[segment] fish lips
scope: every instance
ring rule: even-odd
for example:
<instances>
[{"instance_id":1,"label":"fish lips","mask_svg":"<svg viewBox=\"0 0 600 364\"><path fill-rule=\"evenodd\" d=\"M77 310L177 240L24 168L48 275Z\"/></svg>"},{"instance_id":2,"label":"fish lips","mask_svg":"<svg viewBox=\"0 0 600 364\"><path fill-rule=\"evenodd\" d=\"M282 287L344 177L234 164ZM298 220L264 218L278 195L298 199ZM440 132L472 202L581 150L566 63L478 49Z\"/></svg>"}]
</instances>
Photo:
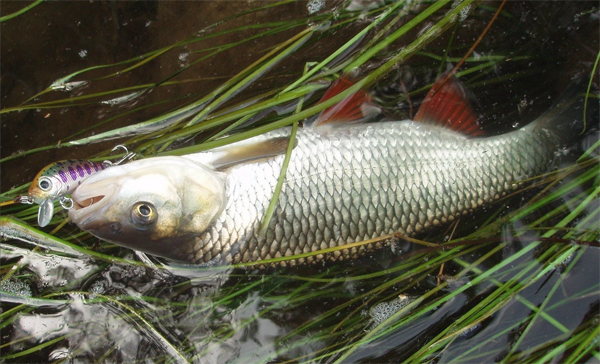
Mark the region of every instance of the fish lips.
<instances>
[{"instance_id":1,"label":"fish lips","mask_svg":"<svg viewBox=\"0 0 600 364\"><path fill-rule=\"evenodd\" d=\"M116 194L118 190L118 186L114 181L106 180L101 180L97 182L90 182L86 180L72 193L71 197L74 203L68 214L71 220L80 228L88 231L97 219L102 218L106 209L110 204L111 197Z\"/></svg>"}]
</instances>

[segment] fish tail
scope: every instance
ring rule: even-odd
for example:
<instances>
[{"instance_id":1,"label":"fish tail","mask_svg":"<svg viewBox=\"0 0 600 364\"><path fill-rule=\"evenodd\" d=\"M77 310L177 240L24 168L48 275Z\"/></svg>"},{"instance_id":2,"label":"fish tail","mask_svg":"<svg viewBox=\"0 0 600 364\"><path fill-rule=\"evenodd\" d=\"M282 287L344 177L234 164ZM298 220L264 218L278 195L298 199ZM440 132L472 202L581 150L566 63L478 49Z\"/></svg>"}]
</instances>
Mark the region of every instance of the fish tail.
<instances>
[{"instance_id":1,"label":"fish tail","mask_svg":"<svg viewBox=\"0 0 600 364\"><path fill-rule=\"evenodd\" d=\"M549 110L542 115L533 123L528 126L530 128L543 128L553 133L558 139L560 144L565 145L570 144L579 139L590 129L598 127L599 117L599 100L598 93L588 93L583 85L582 80L577 80L570 85Z\"/></svg>"}]
</instances>

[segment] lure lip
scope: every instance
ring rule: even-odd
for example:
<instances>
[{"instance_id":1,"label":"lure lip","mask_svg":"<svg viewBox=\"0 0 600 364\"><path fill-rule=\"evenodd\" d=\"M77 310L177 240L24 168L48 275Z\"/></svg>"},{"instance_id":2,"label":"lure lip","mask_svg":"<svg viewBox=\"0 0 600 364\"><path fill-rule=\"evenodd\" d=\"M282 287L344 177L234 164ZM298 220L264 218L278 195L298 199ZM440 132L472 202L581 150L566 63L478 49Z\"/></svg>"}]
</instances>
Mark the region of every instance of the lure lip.
<instances>
[{"instance_id":1,"label":"lure lip","mask_svg":"<svg viewBox=\"0 0 600 364\"><path fill-rule=\"evenodd\" d=\"M48 225L53 217L54 211L54 205L52 199L45 199L39 204L38 215L38 224L40 227L44 227Z\"/></svg>"}]
</instances>

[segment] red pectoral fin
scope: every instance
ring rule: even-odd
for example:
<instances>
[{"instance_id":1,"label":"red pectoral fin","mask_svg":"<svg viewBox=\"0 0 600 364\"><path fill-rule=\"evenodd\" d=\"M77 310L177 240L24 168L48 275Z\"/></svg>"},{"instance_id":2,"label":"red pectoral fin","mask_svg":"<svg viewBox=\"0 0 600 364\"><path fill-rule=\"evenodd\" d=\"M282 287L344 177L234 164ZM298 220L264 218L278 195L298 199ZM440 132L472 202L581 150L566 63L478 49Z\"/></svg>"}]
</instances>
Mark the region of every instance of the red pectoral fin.
<instances>
[{"instance_id":1,"label":"red pectoral fin","mask_svg":"<svg viewBox=\"0 0 600 364\"><path fill-rule=\"evenodd\" d=\"M371 96L364 90L359 91L350 95L337 104L322 111L314 123L316 127L329 124L344 122L344 123L351 122L363 121L374 114L379 112L379 109L373 105ZM346 77L341 77L333 83L323 96L319 102L319 104L337 95L355 84Z\"/></svg>"},{"instance_id":2,"label":"red pectoral fin","mask_svg":"<svg viewBox=\"0 0 600 364\"><path fill-rule=\"evenodd\" d=\"M464 89L458 80L453 77L442 76L435 83L425 98L415 117L415 121L440 125L469 136L476 136L484 134L477 123L477 116L468 102Z\"/></svg>"}]
</instances>

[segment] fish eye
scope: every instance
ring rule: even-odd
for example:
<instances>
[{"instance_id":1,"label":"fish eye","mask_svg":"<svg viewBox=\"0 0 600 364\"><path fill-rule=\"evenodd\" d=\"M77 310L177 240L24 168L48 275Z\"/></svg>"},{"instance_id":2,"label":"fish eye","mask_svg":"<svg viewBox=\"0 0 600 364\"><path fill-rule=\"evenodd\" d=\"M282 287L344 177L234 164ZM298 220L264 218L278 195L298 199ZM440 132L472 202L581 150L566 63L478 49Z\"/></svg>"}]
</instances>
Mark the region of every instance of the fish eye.
<instances>
[{"instance_id":1,"label":"fish eye","mask_svg":"<svg viewBox=\"0 0 600 364\"><path fill-rule=\"evenodd\" d=\"M48 191L51 189L52 185L51 181L46 178L41 178L38 184L39 187L44 191Z\"/></svg>"},{"instance_id":2,"label":"fish eye","mask_svg":"<svg viewBox=\"0 0 600 364\"><path fill-rule=\"evenodd\" d=\"M132 208L131 213L131 217L134 224L139 225L143 225L143 226L151 224L155 222L158 217L158 214L153 204L146 202L137 202Z\"/></svg>"},{"instance_id":3,"label":"fish eye","mask_svg":"<svg viewBox=\"0 0 600 364\"><path fill-rule=\"evenodd\" d=\"M151 214L151 210L149 206L147 205L141 205L138 207L138 211L140 214L141 215L145 217L150 215Z\"/></svg>"}]
</instances>

